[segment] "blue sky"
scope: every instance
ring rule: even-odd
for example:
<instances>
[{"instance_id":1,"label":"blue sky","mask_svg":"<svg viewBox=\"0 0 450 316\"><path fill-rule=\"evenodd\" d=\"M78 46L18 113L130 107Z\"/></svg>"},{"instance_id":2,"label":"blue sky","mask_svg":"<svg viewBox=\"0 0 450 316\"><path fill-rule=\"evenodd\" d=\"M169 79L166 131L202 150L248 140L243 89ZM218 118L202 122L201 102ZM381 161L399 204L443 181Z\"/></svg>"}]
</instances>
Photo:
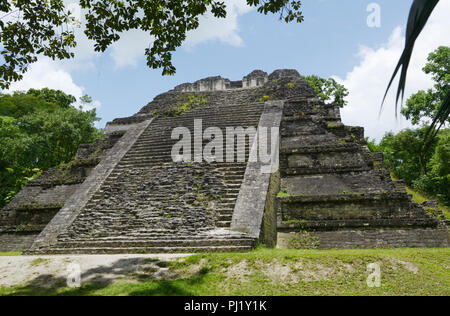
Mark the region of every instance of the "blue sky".
<instances>
[{"instance_id":1,"label":"blue sky","mask_svg":"<svg viewBox=\"0 0 450 316\"><path fill-rule=\"evenodd\" d=\"M147 35L136 32L125 34L119 43L102 54L95 54L86 38L80 37L80 46L75 52L78 56L75 60L60 62L42 60L33 66L23 81L13 85L11 90L25 90L31 87L39 88L45 86L62 89L77 96L87 93L94 99L98 114L102 119L100 127L114 118L132 115L149 102L158 94L171 89L177 84L194 81L207 76L218 75L234 80L240 79L254 69L261 69L269 73L278 68L294 68L304 75L315 74L325 77L333 76L350 89L349 106L342 112L344 123L366 127L368 136L380 138L386 130L396 130L408 126L407 122L394 120L391 98L381 120L376 117L379 102L396 60L400 53L407 16L412 0L380 0L376 1L360 0L303 0L305 21L301 24L280 22L275 14L265 16L246 6L244 0L226 0L231 12L226 20L219 21L210 17L202 19L200 29L189 36L186 44L175 52L173 62L177 69L176 76L161 76L161 70L150 69L145 65L144 50L150 39ZM426 32L423 45L418 46L408 83L409 93L431 86L431 81L420 72L428 53L439 45L450 45L448 16L438 13L450 7L449 0L442 0ZM367 26L367 6L374 2L381 7L381 28L372 28Z\"/></svg>"}]
</instances>

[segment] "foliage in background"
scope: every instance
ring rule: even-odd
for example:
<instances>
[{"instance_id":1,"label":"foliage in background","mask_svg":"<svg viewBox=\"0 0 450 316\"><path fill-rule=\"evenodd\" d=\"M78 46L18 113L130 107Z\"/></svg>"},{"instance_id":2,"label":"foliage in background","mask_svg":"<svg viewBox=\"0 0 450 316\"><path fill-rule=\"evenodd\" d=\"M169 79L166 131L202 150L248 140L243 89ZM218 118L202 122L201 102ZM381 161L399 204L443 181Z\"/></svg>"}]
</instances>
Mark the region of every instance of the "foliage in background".
<instances>
[{"instance_id":1,"label":"foliage in background","mask_svg":"<svg viewBox=\"0 0 450 316\"><path fill-rule=\"evenodd\" d=\"M417 179L413 181L413 186L416 190L430 194L436 197L447 205L450 205L450 129L446 129L439 132L437 138L438 140L433 155L429 161L428 172Z\"/></svg>"},{"instance_id":2,"label":"foliage in background","mask_svg":"<svg viewBox=\"0 0 450 316\"><path fill-rule=\"evenodd\" d=\"M423 69L426 74L431 75L435 83L433 88L426 91L421 90L414 94L407 100L406 105L401 112L406 118L411 120L414 125L418 125L423 119L432 120L437 114L439 109L442 105L443 101L450 90L450 47L442 46L428 55L428 62ZM450 123L450 119L442 116L440 120Z\"/></svg>"},{"instance_id":3,"label":"foliage in background","mask_svg":"<svg viewBox=\"0 0 450 316\"><path fill-rule=\"evenodd\" d=\"M444 129L440 131L424 152L422 147L428 127L428 125L418 129L406 129L395 135L387 132L378 145L374 141L369 142L369 147L372 151L384 153L384 163L396 177L403 179L407 185L418 191L436 198L445 204L450 205L450 129Z\"/></svg>"},{"instance_id":4,"label":"foliage in background","mask_svg":"<svg viewBox=\"0 0 450 316\"><path fill-rule=\"evenodd\" d=\"M330 101L337 104L341 107L343 107L348 103L345 99L349 93L347 89L342 85L336 82L333 78L325 79L315 75L306 76L306 77L300 76L305 79L320 99L325 102Z\"/></svg>"},{"instance_id":5,"label":"foliage in background","mask_svg":"<svg viewBox=\"0 0 450 316\"><path fill-rule=\"evenodd\" d=\"M71 161L75 156L78 146L83 143L89 143L99 137L99 132L94 126L94 122L98 120L95 110L89 111L83 111L70 105L77 100L73 96L67 95L62 92L48 89L36 90L32 89L27 92L16 92L11 95L5 94L0 96L0 208L9 202L14 196L30 180L40 175L42 171L54 166Z\"/></svg>"}]
</instances>

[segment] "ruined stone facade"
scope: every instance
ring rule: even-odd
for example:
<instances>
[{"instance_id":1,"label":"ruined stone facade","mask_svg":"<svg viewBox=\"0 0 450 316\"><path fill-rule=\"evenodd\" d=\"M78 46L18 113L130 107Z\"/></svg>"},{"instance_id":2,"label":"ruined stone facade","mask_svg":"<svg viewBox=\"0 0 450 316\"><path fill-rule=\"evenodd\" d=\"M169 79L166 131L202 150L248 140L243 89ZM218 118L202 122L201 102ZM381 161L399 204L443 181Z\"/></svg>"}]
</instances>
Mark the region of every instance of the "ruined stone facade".
<instances>
[{"instance_id":1,"label":"ruined stone facade","mask_svg":"<svg viewBox=\"0 0 450 316\"><path fill-rule=\"evenodd\" d=\"M406 247L447 247L449 235L444 222L416 203L407 194L402 183L392 181L382 162L382 155L369 152L362 128L345 126L341 122L338 105L322 103L295 70L277 70L270 75L258 69L236 82L218 76L180 85L156 98L131 117L117 119L107 124L104 138L94 144L80 146L76 159L70 165L50 169L39 178L30 182L0 214L0 251L25 250L30 253L120 253L225 251L248 251L259 243L269 246L290 247L293 240L312 240L304 247L331 248ZM195 134L195 120L202 120L202 132L213 126L224 130L228 127L278 127L280 132L276 165L272 162L273 173L261 173L261 165L247 159L257 150L253 138L236 139L231 145L223 139L223 146L245 146L245 161L173 162L172 149L179 139L172 139L172 130L177 127L184 127L195 135L189 140L194 158L196 142L205 145L211 141Z\"/></svg>"}]
</instances>

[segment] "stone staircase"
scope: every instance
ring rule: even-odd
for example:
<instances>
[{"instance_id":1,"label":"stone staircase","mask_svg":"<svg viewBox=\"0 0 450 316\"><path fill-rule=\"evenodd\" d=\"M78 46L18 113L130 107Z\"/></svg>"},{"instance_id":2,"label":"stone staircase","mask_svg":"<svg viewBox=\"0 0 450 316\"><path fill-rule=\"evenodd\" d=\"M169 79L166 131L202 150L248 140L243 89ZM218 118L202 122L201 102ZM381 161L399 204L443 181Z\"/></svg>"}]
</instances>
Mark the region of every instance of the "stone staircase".
<instances>
[{"instance_id":1,"label":"stone staircase","mask_svg":"<svg viewBox=\"0 0 450 316\"><path fill-rule=\"evenodd\" d=\"M143 133L114 169L75 220L57 239L57 243L38 251L46 254L85 253L132 253L236 251L250 251L254 246L255 240L242 233L233 232L229 230L235 204L245 172L249 149L248 136L244 143L235 138L234 147L245 146L245 162L173 162L171 155L173 145L180 140L171 140L172 130L177 127L186 127L192 132L191 146L194 159L194 141L201 141L205 146L211 140L203 140L202 136L194 135L194 119L202 119L203 131L209 127L218 127L223 131L224 155L225 160L226 138L225 131L226 127L257 127L264 106L263 102L244 105L226 105L208 108L199 108L175 117L156 118Z\"/></svg>"},{"instance_id":2,"label":"stone staircase","mask_svg":"<svg viewBox=\"0 0 450 316\"><path fill-rule=\"evenodd\" d=\"M280 169L281 177L280 192L277 198L279 206L278 215L278 232L287 233L306 231L313 232L320 238L320 248L365 247L376 247L382 245L396 246L394 238L384 231L412 228L426 229L439 227L440 221L431 216L408 196L403 186L392 181L388 172L382 165L382 157L369 151L365 142L362 128L348 127L341 123L338 109L333 105L326 105L315 100L302 98L296 100L292 100L286 104L281 127ZM342 231L346 231L347 236L341 241ZM416 246L413 242L409 245L406 241L405 246ZM443 240L436 239L437 245Z\"/></svg>"}]
</instances>

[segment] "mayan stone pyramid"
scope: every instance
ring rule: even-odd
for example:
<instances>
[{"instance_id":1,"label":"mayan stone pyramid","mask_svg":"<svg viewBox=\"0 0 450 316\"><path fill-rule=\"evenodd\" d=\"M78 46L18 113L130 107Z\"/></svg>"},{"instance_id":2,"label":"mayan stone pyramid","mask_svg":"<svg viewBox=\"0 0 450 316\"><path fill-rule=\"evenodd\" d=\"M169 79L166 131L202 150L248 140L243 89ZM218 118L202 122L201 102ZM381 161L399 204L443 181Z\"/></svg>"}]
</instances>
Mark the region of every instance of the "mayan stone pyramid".
<instances>
[{"instance_id":1,"label":"mayan stone pyramid","mask_svg":"<svg viewBox=\"0 0 450 316\"><path fill-rule=\"evenodd\" d=\"M131 117L117 119L107 124L104 137L93 144L80 146L75 160L68 164L47 170L42 176L28 184L0 214L0 251L25 250L27 254L200 252L205 251L249 251L260 243L268 247L331 248L406 247L448 247L449 234L444 222L426 208L416 204L406 192L403 183L392 181L380 154L370 152L365 141L363 128L346 126L341 122L339 105L322 103L296 70L278 70L270 74L257 70L244 77L242 81L232 81L218 76L180 85L156 98ZM238 127L248 131L268 129L279 131L266 143L275 158L267 162L251 159L257 155L261 138L258 133L244 137L220 138L210 131L225 131L231 127ZM202 159L202 149L213 141L227 149L227 159ZM192 161L174 159L173 151L180 138L174 138L173 133L178 127L192 136L183 140L184 147L180 157L192 157Z\"/></svg>"}]
</instances>

